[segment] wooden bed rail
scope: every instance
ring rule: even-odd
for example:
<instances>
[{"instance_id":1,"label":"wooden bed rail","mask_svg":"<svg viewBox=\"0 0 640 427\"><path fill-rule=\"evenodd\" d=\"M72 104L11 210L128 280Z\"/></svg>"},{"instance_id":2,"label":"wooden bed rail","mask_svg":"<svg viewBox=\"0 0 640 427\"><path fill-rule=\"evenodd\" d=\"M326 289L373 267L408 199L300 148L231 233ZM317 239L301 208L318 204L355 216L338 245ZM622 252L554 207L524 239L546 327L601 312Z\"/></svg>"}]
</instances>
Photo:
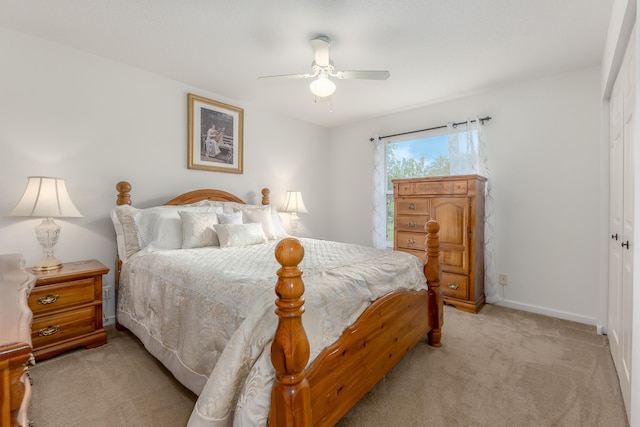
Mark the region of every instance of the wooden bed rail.
<instances>
[{"instance_id":1,"label":"wooden bed rail","mask_svg":"<svg viewBox=\"0 0 640 427\"><path fill-rule=\"evenodd\" d=\"M372 303L374 310L364 313L358 321L346 330L338 342L323 351L309 368L305 369L309 356L309 343L302 324L304 306L302 273L298 266L304 255L304 250L299 241L293 238L284 239L276 246L275 255L282 268L278 270L276 310L279 320L271 348L271 358L276 374L271 400L269 426L292 427L332 426L369 390L418 342L427 336L430 344L435 347L441 347L441 330L443 323L443 304L440 291L439 237L439 225L434 219L425 223L427 256L423 270L428 287L427 291L407 291L390 294ZM377 358L383 359L375 368L367 367L367 361ZM396 318L405 325L387 333Z\"/></svg>"}]
</instances>

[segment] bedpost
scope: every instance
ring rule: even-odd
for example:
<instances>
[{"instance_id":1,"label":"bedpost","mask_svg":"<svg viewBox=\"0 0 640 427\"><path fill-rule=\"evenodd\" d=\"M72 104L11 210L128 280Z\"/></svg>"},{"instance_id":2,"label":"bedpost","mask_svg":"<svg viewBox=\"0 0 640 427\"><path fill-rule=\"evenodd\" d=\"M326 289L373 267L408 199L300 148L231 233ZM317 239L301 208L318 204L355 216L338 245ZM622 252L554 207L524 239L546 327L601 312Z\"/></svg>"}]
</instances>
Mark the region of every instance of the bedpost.
<instances>
[{"instance_id":1,"label":"bedpost","mask_svg":"<svg viewBox=\"0 0 640 427\"><path fill-rule=\"evenodd\" d=\"M115 188L118 192L116 203L117 206L126 205L131 205L130 190L131 192L131 184L126 181L121 181L116 184ZM119 290L119 280L122 266L122 262L119 256L117 254L115 264L115 279L114 283L116 299L115 297L116 302L117 301ZM125 330L125 329L116 319L116 329L119 330Z\"/></svg>"},{"instance_id":2,"label":"bedpost","mask_svg":"<svg viewBox=\"0 0 640 427\"><path fill-rule=\"evenodd\" d=\"M427 232L426 243L427 258L424 267L424 274L427 280L430 305L429 314L429 325L432 329L428 334L429 343L436 348L441 346L441 340L443 321L443 304L440 287L441 268L439 262L439 241L438 232L440 228L436 220L429 220L425 225L425 231Z\"/></svg>"},{"instance_id":3,"label":"bedpost","mask_svg":"<svg viewBox=\"0 0 640 427\"><path fill-rule=\"evenodd\" d=\"M304 285L301 277L302 273L298 266L304 255L304 250L299 241L293 238L285 238L277 246L275 250L276 259L283 266L277 271L278 278L275 290L277 295L275 311L279 318L277 327L271 348L271 360L276 372L276 376L271 397L271 408L269 416L269 425L280 427L308 427L312 425L310 390L305 374L305 368L308 361L310 352L308 339L303 328L301 317L304 311Z\"/></svg>"},{"instance_id":4,"label":"bedpost","mask_svg":"<svg viewBox=\"0 0 640 427\"><path fill-rule=\"evenodd\" d=\"M263 188L261 192L262 196L262 205L269 205L270 203L270 190L267 188Z\"/></svg>"},{"instance_id":5,"label":"bedpost","mask_svg":"<svg viewBox=\"0 0 640 427\"><path fill-rule=\"evenodd\" d=\"M125 181L121 181L116 184L116 188L118 192L117 201L117 206L125 205L131 205L131 201L130 196L131 187L130 183Z\"/></svg>"}]
</instances>

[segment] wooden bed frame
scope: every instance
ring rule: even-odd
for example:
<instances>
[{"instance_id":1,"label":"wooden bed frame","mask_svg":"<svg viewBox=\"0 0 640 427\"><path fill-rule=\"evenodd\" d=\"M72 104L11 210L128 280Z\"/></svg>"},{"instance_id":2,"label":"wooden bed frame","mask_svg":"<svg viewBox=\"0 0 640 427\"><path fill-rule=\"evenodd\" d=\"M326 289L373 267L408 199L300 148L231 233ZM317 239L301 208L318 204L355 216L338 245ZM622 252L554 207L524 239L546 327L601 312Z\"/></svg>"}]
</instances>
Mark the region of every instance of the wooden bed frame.
<instances>
[{"instance_id":1,"label":"wooden bed frame","mask_svg":"<svg viewBox=\"0 0 640 427\"><path fill-rule=\"evenodd\" d=\"M335 343L323 350L309 368L305 369L309 358L309 344L301 320L304 310L304 286L298 266L305 253L299 241L293 238L283 238L275 249L276 260L283 266L277 271L276 296L276 314L280 317L271 348L271 360L277 374L272 392L269 426L288 427L333 426L344 415L394 366L419 342L427 337L430 345L440 348L443 314L440 281L438 222L431 220L425 225L427 258L423 268L429 290L413 291L399 290L377 300L368 307L353 325L349 326ZM232 194L219 190L202 189L189 192L173 198L164 205L181 205L203 200L245 202ZM115 185L118 192L117 205L131 204L130 194L131 184L123 181ZM265 188L262 192L262 205L269 205L269 190ZM116 272L116 286L119 276L121 263L118 257Z\"/></svg>"}]
</instances>

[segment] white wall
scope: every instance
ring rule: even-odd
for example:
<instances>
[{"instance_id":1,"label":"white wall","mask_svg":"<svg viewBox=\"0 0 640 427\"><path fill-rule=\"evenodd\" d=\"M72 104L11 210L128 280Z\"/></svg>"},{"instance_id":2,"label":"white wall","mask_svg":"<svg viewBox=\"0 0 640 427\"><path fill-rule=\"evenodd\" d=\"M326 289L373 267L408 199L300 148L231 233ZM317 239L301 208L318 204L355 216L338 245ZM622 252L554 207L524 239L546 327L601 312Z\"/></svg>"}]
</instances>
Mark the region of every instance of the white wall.
<instances>
[{"instance_id":1,"label":"white wall","mask_svg":"<svg viewBox=\"0 0 640 427\"><path fill-rule=\"evenodd\" d=\"M502 304L596 325L598 315L598 292L604 260L599 259L599 234L608 232L599 207L602 203L601 180L606 179L601 171L600 68L595 67L549 78L499 87L486 92L334 129L331 134L332 206L331 239L371 245L371 180L372 146L369 137L425 128L462 120L474 115L493 117L484 127L495 191L495 252L497 273L508 273L509 285L499 288Z\"/></svg>"},{"instance_id":2,"label":"white wall","mask_svg":"<svg viewBox=\"0 0 640 427\"><path fill-rule=\"evenodd\" d=\"M70 196L85 217L55 220L63 227L55 253L61 261L71 261L95 258L113 269L115 258L115 240L109 214L116 200L115 183L126 179L133 185L132 196L134 205L142 207L158 204L186 191L202 188L219 188L233 193L252 203L260 203L260 188L270 187L272 204L277 206L283 201L285 190L292 188L303 191L307 207L312 214L301 215L299 234L328 238L329 188L325 178L329 160L327 148L328 133L326 129L275 115L172 80L42 40L0 28L0 50L3 56L0 71L0 186L0 215L8 213L23 193L29 174L65 177ZM187 169L187 93L193 93L244 108L244 175ZM28 267L38 261L43 255L33 232L40 219L0 217L0 253L23 253ZM113 270L106 277L105 286L113 285ZM113 303L108 310L113 314Z\"/></svg>"}]
</instances>

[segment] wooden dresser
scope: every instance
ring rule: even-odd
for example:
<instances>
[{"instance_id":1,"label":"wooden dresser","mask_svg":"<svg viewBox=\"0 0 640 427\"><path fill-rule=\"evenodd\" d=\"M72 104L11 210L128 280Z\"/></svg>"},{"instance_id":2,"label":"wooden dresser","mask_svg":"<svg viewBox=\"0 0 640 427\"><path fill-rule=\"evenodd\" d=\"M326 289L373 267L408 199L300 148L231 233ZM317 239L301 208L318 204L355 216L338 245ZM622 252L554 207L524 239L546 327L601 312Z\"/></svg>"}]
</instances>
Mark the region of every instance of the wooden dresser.
<instances>
[{"instance_id":1,"label":"wooden dresser","mask_svg":"<svg viewBox=\"0 0 640 427\"><path fill-rule=\"evenodd\" d=\"M35 280L33 276L25 271L23 257L19 254L2 254L0 258L0 413L0 426L5 427L28 426L27 409L31 394L30 382L27 377L27 365L32 356L30 333L32 314L27 303L27 298L33 287Z\"/></svg>"},{"instance_id":2,"label":"wooden dresser","mask_svg":"<svg viewBox=\"0 0 640 427\"><path fill-rule=\"evenodd\" d=\"M461 310L476 313L485 304L484 285L484 199L486 178L476 175L400 179L393 180L394 190L394 249L411 253L425 259L425 238L424 225L428 219L436 219L440 225L440 261L442 269L441 289L444 302L455 306Z\"/></svg>"},{"instance_id":3,"label":"wooden dresser","mask_svg":"<svg viewBox=\"0 0 640 427\"><path fill-rule=\"evenodd\" d=\"M29 305L34 315L31 333L34 357L38 360L49 358L69 349L82 346L89 348L105 344L107 338L103 323L102 294L102 276L110 270L97 260L64 263L60 270L32 272L36 277L35 287L29 298Z\"/></svg>"}]
</instances>

